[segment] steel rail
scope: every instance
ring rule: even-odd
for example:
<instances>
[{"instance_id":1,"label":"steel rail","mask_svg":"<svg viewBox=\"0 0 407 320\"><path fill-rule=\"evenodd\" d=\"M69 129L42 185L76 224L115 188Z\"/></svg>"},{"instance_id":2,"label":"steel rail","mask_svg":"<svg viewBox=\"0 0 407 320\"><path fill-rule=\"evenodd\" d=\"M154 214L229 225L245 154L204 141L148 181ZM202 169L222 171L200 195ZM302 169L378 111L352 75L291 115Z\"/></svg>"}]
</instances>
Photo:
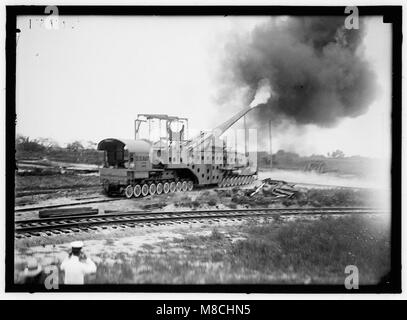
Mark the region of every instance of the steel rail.
<instances>
[{"instance_id":1,"label":"steel rail","mask_svg":"<svg viewBox=\"0 0 407 320\"><path fill-rule=\"evenodd\" d=\"M338 208L301 208L279 209L266 208L211 210L163 212L138 212L114 214L79 216L61 217L38 219L16 221L16 226L15 230L16 234L20 234L36 232L74 228L86 230L96 226L107 225L117 225L134 226L137 224L146 224L153 223L157 224L175 221L210 219L229 219L259 217L287 216L292 215L333 215L356 214L383 214L388 212L387 210L371 208L349 208L342 207Z\"/></svg>"}]
</instances>

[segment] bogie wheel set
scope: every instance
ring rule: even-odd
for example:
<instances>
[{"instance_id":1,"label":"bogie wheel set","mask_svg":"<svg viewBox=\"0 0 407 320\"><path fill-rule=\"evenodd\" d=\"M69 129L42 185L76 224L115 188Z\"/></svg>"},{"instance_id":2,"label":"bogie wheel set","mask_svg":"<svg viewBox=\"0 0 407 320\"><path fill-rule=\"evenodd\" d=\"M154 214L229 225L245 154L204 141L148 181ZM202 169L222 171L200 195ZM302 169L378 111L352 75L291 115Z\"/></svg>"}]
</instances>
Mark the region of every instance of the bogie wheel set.
<instances>
[{"instance_id":1,"label":"bogie wheel set","mask_svg":"<svg viewBox=\"0 0 407 320\"><path fill-rule=\"evenodd\" d=\"M183 192L192 191L194 187L193 181L189 180L185 180L183 181L173 181L153 183L147 183L132 185L131 184L126 187L124 191L125 196L129 199L133 197L138 197L157 194L157 195L170 193L177 192Z\"/></svg>"}]
</instances>

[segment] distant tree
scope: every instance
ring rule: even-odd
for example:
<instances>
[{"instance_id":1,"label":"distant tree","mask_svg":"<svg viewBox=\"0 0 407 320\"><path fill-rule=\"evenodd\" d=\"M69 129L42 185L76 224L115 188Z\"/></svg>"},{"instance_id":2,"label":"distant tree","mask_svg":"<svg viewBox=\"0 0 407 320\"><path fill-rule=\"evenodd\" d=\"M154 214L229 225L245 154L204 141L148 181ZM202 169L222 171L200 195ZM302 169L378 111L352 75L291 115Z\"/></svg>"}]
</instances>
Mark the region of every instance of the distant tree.
<instances>
[{"instance_id":1,"label":"distant tree","mask_svg":"<svg viewBox=\"0 0 407 320\"><path fill-rule=\"evenodd\" d=\"M69 150L74 151L79 151L84 150L84 148L81 142L79 141L75 141L73 142L68 144L66 148Z\"/></svg>"},{"instance_id":2,"label":"distant tree","mask_svg":"<svg viewBox=\"0 0 407 320\"><path fill-rule=\"evenodd\" d=\"M298 162L300 158L298 154L293 152L287 152L283 150L279 150L275 155L274 153L273 159L276 163L280 163L291 164Z\"/></svg>"},{"instance_id":3,"label":"distant tree","mask_svg":"<svg viewBox=\"0 0 407 320\"><path fill-rule=\"evenodd\" d=\"M326 158L323 154L319 155L321 154L311 154L313 155L309 156L309 158L314 159L324 159Z\"/></svg>"},{"instance_id":4,"label":"distant tree","mask_svg":"<svg viewBox=\"0 0 407 320\"><path fill-rule=\"evenodd\" d=\"M331 157L334 158L344 158L345 156L344 152L338 149L339 150L336 150L331 153Z\"/></svg>"},{"instance_id":5,"label":"distant tree","mask_svg":"<svg viewBox=\"0 0 407 320\"><path fill-rule=\"evenodd\" d=\"M16 137L16 150L19 151L28 151L30 152L43 151L46 149L40 142L38 139L30 140L29 136L17 135Z\"/></svg>"},{"instance_id":6,"label":"distant tree","mask_svg":"<svg viewBox=\"0 0 407 320\"><path fill-rule=\"evenodd\" d=\"M86 149L96 149L97 145L98 144L94 142L89 140L88 142L87 140Z\"/></svg>"},{"instance_id":7,"label":"distant tree","mask_svg":"<svg viewBox=\"0 0 407 320\"><path fill-rule=\"evenodd\" d=\"M23 145L25 143L29 141L29 137L24 136L19 134L17 134L16 139L16 145Z\"/></svg>"},{"instance_id":8,"label":"distant tree","mask_svg":"<svg viewBox=\"0 0 407 320\"><path fill-rule=\"evenodd\" d=\"M54 140L49 138L39 138L38 140L42 145L48 149L56 149L60 148L60 147L57 141Z\"/></svg>"}]
</instances>

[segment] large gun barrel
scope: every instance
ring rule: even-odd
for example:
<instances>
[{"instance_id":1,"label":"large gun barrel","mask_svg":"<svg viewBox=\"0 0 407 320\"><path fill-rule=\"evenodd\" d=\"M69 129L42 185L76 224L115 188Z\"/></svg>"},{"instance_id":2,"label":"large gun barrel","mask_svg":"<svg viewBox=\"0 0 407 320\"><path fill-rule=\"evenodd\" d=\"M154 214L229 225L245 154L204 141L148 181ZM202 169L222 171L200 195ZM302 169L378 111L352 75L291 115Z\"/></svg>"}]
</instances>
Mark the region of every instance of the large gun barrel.
<instances>
[{"instance_id":1,"label":"large gun barrel","mask_svg":"<svg viewBox=\"0 0 407 320\"><path fill-rule=\"evenodd\" d=\"M216 127L212 131L202 135L200 135L191 141L189 148L195 148L205 143L209 143L213 136L215 135L219 137L221 135L227 130L235 123L244 116L251 110L253 109L252 107L248 106L240 111L229 119Z\"/></svg>"},{"instance_id":2,"label":"large gun barrel","mask_svg":"<svg viewBox=\"0 0 407 320\"><path fill-rule=\"evenodd\" d=\"M244 116L253 108L249 107L248 107L243 109L226 121L220 125L215 128L214 130L217 134L221 135L235 123Z\"/></svg>"}]
</instances>

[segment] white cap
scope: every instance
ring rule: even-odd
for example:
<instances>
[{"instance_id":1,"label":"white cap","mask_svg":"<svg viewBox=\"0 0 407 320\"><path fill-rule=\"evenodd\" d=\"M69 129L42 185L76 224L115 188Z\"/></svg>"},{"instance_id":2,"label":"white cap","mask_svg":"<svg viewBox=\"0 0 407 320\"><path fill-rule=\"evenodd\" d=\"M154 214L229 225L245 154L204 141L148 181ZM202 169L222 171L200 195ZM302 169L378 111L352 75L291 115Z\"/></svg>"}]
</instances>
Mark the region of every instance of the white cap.
<instances>
[{"instance_id":1,"label":"white cap","mask_svg":"<svg viewBox=\"0 0 407 320\"><path fill-rule=\"evenodd\" d=\"M74 248L75 248L79 249L83 247L83 242L81 241L75 241L71 243L71 247Z\"/></svg>"}]
</instances>

